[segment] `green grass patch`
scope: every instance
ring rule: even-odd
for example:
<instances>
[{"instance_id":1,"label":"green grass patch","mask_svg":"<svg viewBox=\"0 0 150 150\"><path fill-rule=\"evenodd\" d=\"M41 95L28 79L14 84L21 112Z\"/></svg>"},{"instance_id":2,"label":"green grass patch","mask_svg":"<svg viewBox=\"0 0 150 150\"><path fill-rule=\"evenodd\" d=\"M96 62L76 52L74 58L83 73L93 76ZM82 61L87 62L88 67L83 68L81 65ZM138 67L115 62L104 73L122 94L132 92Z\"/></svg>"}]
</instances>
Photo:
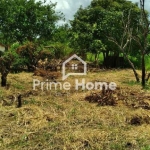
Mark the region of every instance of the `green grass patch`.
<instances>
[{"instance_id":1,"label":"green grass patch","mask_svg":"<svg viewBox=\"0 0 150 150\"><path fill-rule=\"evenodd\" d=\"M12 85L13 87L19 90L20 88L20 90L24 90L25 88L22 84L16 83Z\"/></svg>"},{"instance_id":2,"label":"green grass patch","mask_svg":"<svg viewBox=\"0 0 150 150\"><path fill-rule=\"evenodd\" d=\"M122 83L126 84L130 86L140 85L142 83L132 80L128 80L130 81L123 81Z\"/></svg>"}]
</instances>

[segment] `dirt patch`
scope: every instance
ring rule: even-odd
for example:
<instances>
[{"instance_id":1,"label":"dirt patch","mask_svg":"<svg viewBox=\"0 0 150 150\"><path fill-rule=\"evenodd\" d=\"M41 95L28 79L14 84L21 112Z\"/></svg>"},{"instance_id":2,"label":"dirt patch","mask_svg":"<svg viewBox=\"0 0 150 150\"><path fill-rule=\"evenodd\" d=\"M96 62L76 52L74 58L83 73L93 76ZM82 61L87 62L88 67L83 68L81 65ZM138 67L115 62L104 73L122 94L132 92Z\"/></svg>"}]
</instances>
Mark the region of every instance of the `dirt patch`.
<instances>
[{"instance_id":1,"label":"dirt patch","mask_svg":"<svg viewBox=\"0 0 150 150\"><path fill-rule=\"evenodd\" d=\"M133 116L129 118L127 118L127 120L128 124L138 126L139 125L146 124L150 124L150 116L146 115L142 116L143 115L135 115L137 116Z\"/></svg>"}]
</instances>

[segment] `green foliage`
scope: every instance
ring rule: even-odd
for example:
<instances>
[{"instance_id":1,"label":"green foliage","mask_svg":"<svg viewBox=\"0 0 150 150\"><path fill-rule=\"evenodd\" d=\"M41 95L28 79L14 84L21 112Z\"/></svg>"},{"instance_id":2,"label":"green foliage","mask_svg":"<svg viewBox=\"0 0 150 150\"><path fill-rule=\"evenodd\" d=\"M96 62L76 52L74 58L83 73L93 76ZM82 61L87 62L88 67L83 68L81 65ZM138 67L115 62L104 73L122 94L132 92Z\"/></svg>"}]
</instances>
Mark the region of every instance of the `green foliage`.
<instances>
[{"instance_id":1,"label":"green foliage","mask_svg":"<svg viewBox=\"0 0 150 150\"><path fill-rule=\"evenodd\" d=\"M148 146L142 147L142 150L150 150L150 145L146 145Z\"/></svg>"},{"instance_id":2,"label":"green foliage","mask_svg":"<svg viewBox=\"0 0 150 150\"><path fill-rule=\"evenodd\" d=\"M74 49L70 48L70 44L72 44L70 42L72 37L71 36L71 30L68 24L63 24L65 25L60 26L55 29L55 32L53 37L52 42L47 43L51 46L49 46L51 50L53 53L54 58L59 58L57 59L64 58L66 56L67 56L73 52L73 50Z\"/></svg>"},{"instance_id":3,"label":"green foliage","mask_svg":"<svg viewBox=\"0 0 150 150\"><path fill-rule=\"evenodd\" d=\"M55 23L61 18L61 14L56 14L54 9L56 4L49 2L49 4L41 1L29 0L11 0L7 1L5 0L1 0L0 3L0 34L1 40L0 42L5 44L8 45L17 41L22 43L22 42L26 40L33 41L38 38L38 39L47 40L51 39L55 28Z\"/></svg>"},{"instance_id":4,"label":"green foliage","mask_svg":"<svg viewBox=\"0 0 150 150\"><path fill-rule=\"evenodd\" d=\"M40 59L45 59L43 58L50 57L50 59L52 55L50 50L46 49L45 50L43 46L38 44L39 43L35 43L27 41L22 44L24 45L20 45L16 50L16 51L18 55L17 55L18 57L14 63L15 64L19 67L23 66L27 66L29 72L31 68L32 70L34 66L35 68L37 64Z\"/></svg>"},{"instance_id":5,"label":"green foliage","mask_svg":"<svg viewBox=\"0 0 150 150\"><path fill-rule=\"evenodd\" d=\"M131 24L133 28L133 33L135 33L135 29L136 29L140 14L140 10L137 5L134 4L125 0L93 0L90 5L86 8L84 8L80 7L78 11L76 13L74 17L74 20L70 21L72 28L72 37L73 35L72 42L72 46L82 53L91 52L95 54L104 51L108 53L113 52L114 54L119 53L118 47L113 43L109 41L108 42L108 37L114 37L120 44L121 42L121 38L123 30L124 31L122 19L127 20L128 18L129 11L131 11ZM137 53L139 52L137 46L134 41L127 50L126 50L129 54L131 49L132 50Z\"/></svg>"},{"instance_id":6,"label":"green foliage","mask_svg":"<svg viewBox=\"0 0 150 150\"><path fill-rule=\"evenodd\" d=\"M52 40L54 42L58 42L63 43L67 45L69 45L70 44L71 34L70 28L68 24L64 24L64 25L56 27L55 30Z\"/></svg>"},{"instance_id":7,"label":"green foliage","mask_svg":"<svg viewBox=\"0 0 150 150\"><path fill-rule=\"evenodd\" d=\"M17 41L16 43L15 43L10 47L9 51L11 51L12 55L13 53L14 59L12 63L12 66L11 66L13 70L17 70L19 67L19 66L23 65L23 59L25 58L20 58L19 53L18 55L16 51L17 49L20 45Z\"/></svg>"},{"instance_id":8,"label":"green foliage","mask_svg":"<svg viewBox=\"0 0 150 150\"><path fill-rule=\"evenodd\" d=\"M148 71L150 71L150 56L149 55L145 57L146 69Z\"/></svg>"},{"instance_id":9,"label":"green foliage","mask_svg":"<svg viewBox=\"0 0 150 150\"><path fill-rule=\"evenodd\" d=\"M124 81L123 83L128 85L131 86L139 85L141 83L137 83L137 82L133 80L128 80L130 81Z\"/></svg>"},{"instance_id":10,"label":"green foliage","mask_svg":"<svg viewBox=\"0 0 150 150\"><path fill-rule=\"evenodd\" d=\"M21 90L25 89L23 85L18 83L14 83L12 86L16 89L20 89Z\"/></svg>"},{"instance_id":11,"label":"green foliage","mask_svg":"<svg viewBox=\"0 0 150 150\"><path fill-rule=\"evenodd\" d=\"M72 53L73 50L66 44L64 43L57 42L53 43L48 46L52 54L53 58L55 58L60 59L65 57L66 56L67 56Z\"/></svg>"},{"instance_id":12,"label":"green foliage","mask_svg":"<svg viewBox=\"0 0 150 150\"><path fill-rule=\"evenodd\" d=\"M146 53L146 54L150 54L150 34L148 34L146 41L147 42Z\"/></svg>"},{"instance_id":13,"label":"green foliage","mask_svg":"<svg viewBox=\"0 0 150 150\"><path fill-rule=\"evenodd\" d=\"M0 58L0 70L1 74L6 73L4 72L9 72L10 70L10 68L14 60L15 60L16 54L14 51L10 50L5 52L4 52Z\"/></svg>"},{"instance_id":14,"label":"green foliage","mask_svg":"<svg viewBox=\"0 0 150 150\"><path fill-rule=\"evenodd\" d=\"M98 53L98 55L101 51L105 51L106 50L106 46L103 44L101 40L95 40L91 43L90 47L91 51L96 54Z\"/></svg>"},{"instance_id":15,"label":"green foliage","mask_svg":"<svg viewBox=\"0 0 150 150\"><path fill-rule=\"evenodd\" d=\"M134 64L135 68L140 69L141 67L141 63L140 59L141 61L141 56L138 54L134 55L136 56L129 56L129 58L132 62Z\"/></svg>"},{"instance_id":16,"label":"green foliage","mask_svg":"<svg viewBox=\"0 0 150 150\"><path fill-rule=\"evenodd\" d=\"M37 64L40 59L45 59L47 57L51 58L52 56L52 52L50 50L43 48L45 47L36 43L32 43L32 42L27 41L22 44L22 45L17 42L13 44L12 45L9 49L8 51L4 52L3 56L0 58L4 58L2 59L6 61L1 62L3 66L7 66L5 62L11 62L11 70L16 72L24 70L26 67L30 71L31 68L32 70L34 66L35 68Z\"/></svg>"},{"instance_id":17,"label":"green foliage","mask_svg":"<svg viewBox=\"0 0 150 150\"><path fill-rule=\"evenodd\" d=\"M95 55L93 53L89 53L88 51L87 56L87 61L92 62L95 60ZM102 64L103 62L103 54L101 53L97 56L99 60L99 64Z\"/></svg>"}]
</instances>

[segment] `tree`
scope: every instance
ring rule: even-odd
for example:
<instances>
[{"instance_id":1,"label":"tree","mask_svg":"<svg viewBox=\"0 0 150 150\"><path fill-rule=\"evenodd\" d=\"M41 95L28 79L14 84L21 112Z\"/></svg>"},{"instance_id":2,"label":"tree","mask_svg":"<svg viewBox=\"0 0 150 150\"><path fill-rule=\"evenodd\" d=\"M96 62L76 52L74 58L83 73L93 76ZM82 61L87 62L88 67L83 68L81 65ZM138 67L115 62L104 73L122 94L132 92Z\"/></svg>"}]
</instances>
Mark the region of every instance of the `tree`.
<instances>
[{"instance_id":1,"label":"tree","mask_svg":"<svg viewBox=\"0 0 150 150\"><path fill-rule=\"evenodd\" d=\"M47 49L43 49L45 48L41 45L38 45L40 44L33 42L35 43L28 41L27 41L22 44L24 45L20 45L16 50L17 55L18 53L18 58L14 60L13 66L15 65L19 66L18 67L22 65L23 66L27 66L28 70L29 71L33 71L37 65L38 62L41 58L42 60L45 59L47 57L49 57L49 59L52 55L52 51L51 51Z\"/></svg>"},{"instance_id":2,"label":"tree","mask_svg":"<svg viewBox=\"0 0 150 150\"><path fill-rule=\"evenodd\" d=\"M4 52L0 58L0 64L1 82L1 86L6 86L7 82L7 75L8 75L10 71L16 71L16 72L20 70L20 68L28 68L28 71L30 71L34 70L37 65L37 64L40 59L44 59L47 57L51 58L50 57L52 56L52 52L50 50L42 48L44 47L36 43L32 43L32 42L27 41L22 44L24 45L20 45L18 42L13 44L9 49L8 51Z\"/></svg>"},{"instance_id":3,"label":"tree","mask_svg":"<svg viewBox=\"0 0 150 150\"><path fill-rule=\"evenodd\" d=\"M72 27L73 35L74 37L72 41L72 45L74 45L74 47L79 49L82 53L90 52L95 53L95 49L90 49L91 45L94 41L101 40L101 43L106 47L105 51L101 49L97 50L98 53L102 51L105 59L108 56L110 52L115 56L119 57L119 53L120 53L119 49L115 44L110 41L108 41L108 36L112 35L115 39L119 40L122 35L122 30L123 32L121 20L122 12L125 14L132 8L133 13L132 14L131 18L132 22L132 24L136 29L136 23L138 19L139 15L139 10L138 6L128 1L124 0L93 0L90 5L86 8L83 9L81 6L75 15L74 18L75 19L70 22ZM127 19L127 15L124 15L125 19Z\"/></svg>"},{"instance_id":4,"label":"tree","mask_svg":"<svg viewBox=\"0 0 150 150\"><path fill-rule=\"evenodd\" d=\"M13 51L7 51L9 52L5 52L0 58L0 66L1 80L1 85L2 87L6 86L7 82L7 76L10 71L11 66L14 60L14 58L15 52Z\"/></svg>"},{"instance_id":5,"label":"tree","mask_svg":"<svg viewBox=\"0 0 150 150\"><path fill-rule=\"evenodd\" d=\"M95 54L95 63L97 67L98 65L98 60L99 62L98 57L101 51L105 51L106 49L106 45L103 44L101 40L96 40L92 41L92 42L90 46L90 48L91 52Z\"/></svg>"},{"instance_id":6,"label":"tree","mask_svg":"<svg viewBox=\"0 0 150 150\"><path fill-rule=\"evenodd\" d=\"M90 44L92 41L93 34L92 33L92 28L89 21L89 11L88 13L87 9L83 9L81 6L75 15L74 18L74 20L70 21L70 22L72 29L72 37L71 42L72 48L73 46L76 51L74 51L85 58L86 52L90 51L89 50Z\"/></svg>"},{"instance_id":7,"label":"tree","mask_svg":"<svg viewBox=\"0 0 150 150\"><path fill-rule=\"evenodd\" d=\"M71 30L69 25L67 24L63 24L65 25L58 26L55 28L52 40L51 41L55 43L56 42L58 42L68 45L70 44L71 34Z\"/></svg>"},{"instance_id":8,"label":"tree","mask_svg":"<svg viewBox=\"0 0 150 150\"><path fill-rule=\"evenodd\" d=\"M1 84L2 86L6 86L7 80L7 76L13 66L13 68L20 67L21 65L25 65L29 68L27 69L30 70L32 65L35 65L39 59L45 56L45 55L49 55L50 52L46 50L43 50L39 45L37 46L36 42L41 41L48 41L53 38L52 37L55 29L55 26L56 22L63 16L60 14L55 12L54 8L55 8L56 4L54 4L49 1L49 5L45 0L44 2L33 0L1 0L0 3L0 43L4 43L6 51L2 54L1 53L0 62ZM24 41L29 41L25 44ZM15 44L16 45L12 45L14 42ZM22 46L19 45L22 44Z\"/></svg>"},{"instance_id":9,"label":"tree","mask_svg":"<svg viewBox=\"0 0 150 150\"><path fill-rule=\"evenodd\" d=\"M52 38L53 32L55 28L55 23L62 17L61 15L56 13L54 9L56 5L50 2L49 3L49 4L45 2L32 0L1 0L0 3L0 42L6 45L6 47L12 43L16 42L17 41L21 43L22 43L27 40L32 42L36 39L49 40Z\"/></svg>"},{"instance_id":10,"label":"tree","mask_svg":"<svg viewBox=\"0 0 150 150\"><path fill-rule=\"evenodd\" d=\"M114 38L116 37L112 35L114 34L111 35L110 33L111 37L108 37L108 39L117 45L119 49L123 54L124 56L127 60L131 67L133 71L137 82L141 81L140 80L137 72L136 71L135 67L131 60L129 58L127 48L132 39L133 27L131 24L131 17L130 19L131 13L131 9L128 14L128 16L127 21L124 16L124 13L121 14L122 20L121 18L122 22L122 29L123 29L121 33L122 33L122 37L121 35L120 39ZM126 22L124 21L126 20Z\"/></svg>"},{"instance_id":11,"label":"tree","mask_svg":"<svg viewBox=\"0 0 150 150\"><path fill-rule=\"evenodd\" d=\"M134 27L131 22L131 16L133 12L132 13L131 8L128 14L128 18L127 20L123 18L122 20L123 26L123 30L122 34L121 41L117 40L113 37L109 38L109 40L115 43L120 49L123 53L124 55L127 59L131 67L132 68L135 75L137 81L139 82L140 80L138 75L135 69L134 65L128 57L127 52L127 45L128 47L129 43L132 43L134 39L135 42L138 46L141 58L142 80L141 78L141 80L142 86L145 87L146 76L145 61L145 56L150 53L149 38L149 33L150 29L149 27L150 23L148 19L148 14L144 9L144 0L140 0L140 7L141 9L139 13L140 13L139 17L136 23L137 28L134 28ZM147 77L147 81L148 79L150 77Z\"/></svg>"},{"instance_id":12,"label":"tree","mask_svg":"<svg viewBox=\"0 0 150 150\"><path fill-rule=\"evenodd\" d=\"M141 16L139 20L139 22L137 30L136 35L132 35L132 37L138 45L141 53L141 59L142 75L142 86L145 87L146 76L145 61L145 56L150 53L150 49L148 35L149 37L150 31L150 23L148 19L148 14L145 10L145 0L140 0Z\"/></svg>"},{"instance_id":13,"label":"tree","mask_svg":"<svg viewBox=\"0 0 150 150\"><path fill-rule=\"evenodd\" d=\"M53 53L53 57L56 59L61 59L73 52L73 51L70 47L71 35L70 26L68 24L64 24L64 25L59 26L55 28L55 33L54 31L53 39L49 42L47 42L47 45L49 46L47 46L51 51Z\"/></svg>"}]
</instances>

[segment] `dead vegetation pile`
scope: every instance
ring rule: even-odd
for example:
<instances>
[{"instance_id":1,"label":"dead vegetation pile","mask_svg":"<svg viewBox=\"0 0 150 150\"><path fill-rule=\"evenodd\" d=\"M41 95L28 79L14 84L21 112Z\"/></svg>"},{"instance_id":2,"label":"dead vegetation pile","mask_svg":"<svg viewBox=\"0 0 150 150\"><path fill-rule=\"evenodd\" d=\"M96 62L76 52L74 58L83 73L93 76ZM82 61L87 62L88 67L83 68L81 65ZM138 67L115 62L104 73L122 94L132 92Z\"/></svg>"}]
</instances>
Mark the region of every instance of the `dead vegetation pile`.
<instances>
[{"instance_id":1,"label":"dead vegetation pile","mask_svg":"<svg viewBox=\"0 0 150 150\"><path fill-rule=\"evenodd\" d=\"M150 124L150 116L148 115L136 115L132 116L126 119L126 120L128 124L138 126L144 124Z\"/></svg>"},{"instance_id":2,"label":"dead vegetation pile","mask_svg":"<svg viewBox=\"0 0 150 150\"><path fill-rule=\"evenodd\" d=\"M125 88L120 88L118 87L117 89L113 91L111 90L105 90L105 88L104 88L100 91L96 92L92 92L88 95L85 98L85 100L90 102L91 103L98 103L98 105L103 106L109 105L110 106L114 106L121 103L122 104L131 108L140 108L150 110L150 96L145 94L144 92L134 91L129 90L128 88L124 89Z\"/></svg>"},{"instance_id":3,"label":"dead vegetation pile","mask_svg":"<svg viewBox=\"0 0 150 150\"><path fill-rule=\"evenodd\" d=\"M52 72L48 70L40 69L36 69L34 72L33 76L37 76L46 77L48 79L56 79L61 76L61 73L59 72L54 72L56 71Z\"/></svg>"},{"instance_id":4,"label":"dead vegetation pile","mask_svg":"<svg viewBox=\"0 0 150 150\"><path fill-rule=\"evenodd\" d=\"M95 93L96 92L89 94L91 95L86 96L85 99L86 100L90 102L90 103L93 102L97 102L98 104L99 105L104 106L105 105L109 105L113 106L117 104L117 98L114 94L114 91L110 90L105 90L105 88L103 88L102 91Z\"/></svg>"}]
</instances>

